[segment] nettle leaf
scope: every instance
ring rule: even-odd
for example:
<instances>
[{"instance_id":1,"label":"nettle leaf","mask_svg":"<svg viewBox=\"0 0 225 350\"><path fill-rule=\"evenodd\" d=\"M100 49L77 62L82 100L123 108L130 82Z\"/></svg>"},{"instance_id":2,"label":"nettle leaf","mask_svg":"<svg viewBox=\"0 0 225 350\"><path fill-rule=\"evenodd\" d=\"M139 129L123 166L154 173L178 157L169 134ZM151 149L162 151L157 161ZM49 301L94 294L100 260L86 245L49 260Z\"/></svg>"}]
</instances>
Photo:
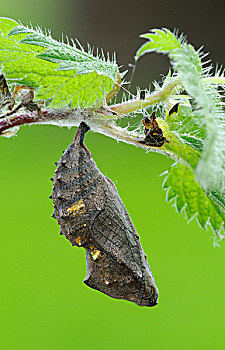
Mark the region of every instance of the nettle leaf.
<instances>
[{"instance_id":1,"label":"nettle leaf","mask_svg":"<svg viewBox=\"0 0 225 350\"><path fill-rule=\"evenodd\" d=\"M179 105L177 113L173 113L171 116L167 111L165 120L169 127L169 130L173 132L187 144L188 144L200 152L203 150L204 142L206 136L206 130L205 125L203 125L196 111L192 112L191 106L183 105Z\"/></svg>"},{"instance_id":2,"label":"nettle leaf","mask_svg":"<svg viewBox=\"0 0 225 350\"><path fill-rule=\"evenodd\" d=\"M0 31L1 35L8 35L6 34L10 32L9 31L13 29L14 27L18 25L18 21L17 23L15 20L8 18L4 18L0 17Z\"/></svg>"},{"instance_id":3,"label":"nettle leaf","mask_svg":"<svg viewBox=\"0 0 225 350\"><path fill-rule=\"evenodd\" d=\"M58 42L51 37L50 33L43 34L39 29L32 29L19 24L18 22L5 18L0 18L0 46L1 50L0 63L3 66L2 71L5 75L9 84L21 84L36 88L35 99L42 100L52 99L51 107L61 107L69 105L73 108L76 107L84 108L96 106L101 106L104 102L107 96L117 85L118 67L115 60L111 61L102 57L94 56L92 51L84 52L83 48L79 49L73 44Z\"/></svg>"},{"instance_id":4,"label":"nettle leaf","mask_svg":"<svg viewBox=\"0 0 225 350\"><path fill-rule=\"evenodd\" d=\"M182 44L183 38L178 39L175 34L174 34L169 30L166 28L162 30L160 29L154 29L150 32L152 33L143 34L139 37L144 38L149 40L149 41L141 46L138 50L136 54L136 59L138 59L143 55L150 52L155 51L157 50L158 52L165 53L172 51L172 50L181 48Z\"/></svg>"},{"instance_id":5,"label":"nettle leaf","mask_svg":"<svg viewBox=\"0 0 225 350\"><path fill-rule=\"evenodd\" d=\"M210 191L214 190L220 193L223 193L225 189L225 131L224 126L225 118L218 92L216 88L202 82L202 78L205 76L204 72L200 73L200 66L197 53L196 53L191 45L185 45L184 49L171 54L174 60L174 67L177 71L185 89L194 100L199 110L199 126L201 122L207 133L204 143L204 147L200 161L196 171L197 178L205 191Z\"/></svg>"},{"instance_id":6,"label":"nettle leaf","mask_svg":"<svg viewBox=\"0 0 225 350\"><path fill-rule=\"evenodd\" d=\"M166 121L160 118L157 118L157 120L159 127L163 130L163 134L169 142L170 143L165 143L162 148L171 152L178 158L182 159L185 163L190 164L190 166L194 169L197 167L201 154L199 150L183 140L179 132L175 131L172 127L170 130L170 125L167 124Z\"/></svg>"},{"instance_id":7,"label":"nettle leaf","mask_svg":"<svg viewBox=\"0 0 225 350\"><path fill-rule=\"evenodd\" d=\"M186 217L189 222L195 217L200 226L205 229L210 225L212 227L213 231L218 239L224 238L225 226L225 216L224 214L215 203L215 202L208 197L195 179L194 173L192 171L188 166L179 163L170 167L170 168L166 173L166 177L163 184L163 189L167 190L167 201L171 201L174 200L175 206L179 213L184 212Z\"/></svg>"},{"instance_id":8,"label":"nettle leaf","mask_svg":"<svg viewBox=\"0 0 225 350\"><path fill-rule=\"evenodd\" d=\"M223 108L223 102L220 100L218 92L216 88L207 84L205 87L206 95L206 101L209 100L208 105L202 105L202 109L204 112L204 116L202 119L206 126L207 133L207 137L205 141L205 147L204 147L200 161L196 170L196 174L203 188L209 191L213 192L217 192L225 199L225 126L225 114Z\"/></svg>"},{"instance_id":9,"label":"nettle leaf","mask_svg":"<svg viewBox=\"0 0 225 350\"><path fill-rule=\"evenodd\" d=\"M201 59L203 55L200 50L196 51L192 45L186 43L182 36L180 37L172 33L168 29L160 30L153 30L150 34L146 34L141 36L150 40L138 50L136 56L137 59L149 51L154 51L167 54L171 60L174 71L175 70L180 83L191 98L195 105L194 110L187 116L191 130L187 128L182 115L177 114L180 119L181 125L189 135L181 135L183 140L202 152L198 165L195 170L196 176L202 188L207 192L215 192L224 198L225 186L225 130L224 126L225 120L225 116L223 108L223 103L220 98L217 88L207 83L211 67L204 68ZM204 142L196 139L196 135L202 137L204 132ZM194 120L193 116L197 117L198 121Z\"/></svg>"}]
</instances>

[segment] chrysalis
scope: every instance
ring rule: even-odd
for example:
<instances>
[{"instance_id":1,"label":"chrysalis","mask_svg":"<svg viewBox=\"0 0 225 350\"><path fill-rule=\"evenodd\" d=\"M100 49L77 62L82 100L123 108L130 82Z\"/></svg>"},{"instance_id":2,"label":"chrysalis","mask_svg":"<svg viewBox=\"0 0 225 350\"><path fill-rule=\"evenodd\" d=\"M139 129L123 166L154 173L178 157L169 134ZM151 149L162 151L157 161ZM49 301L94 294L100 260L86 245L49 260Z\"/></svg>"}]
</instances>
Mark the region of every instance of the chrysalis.
<instances>
[{"instance_id":1,"label":"chrysalis","mask_svg":"<svg viewBox=\"0 0 225 350\"><path fill-rule=\"evenodd\" d=\"M90 287L115 298L129 300L139 305L151 307L157 304L158 291L135 229L114 184L100 172L92 158L91 154L83 143L84 135L90 128L82 121L73 142L67 149L58 163L53 180L53 189L52 196L54 207L53 217L57 219L61 228L61 232L73 245L86 248L87 276L83 282Z\"/></svg>"}]
</instances>

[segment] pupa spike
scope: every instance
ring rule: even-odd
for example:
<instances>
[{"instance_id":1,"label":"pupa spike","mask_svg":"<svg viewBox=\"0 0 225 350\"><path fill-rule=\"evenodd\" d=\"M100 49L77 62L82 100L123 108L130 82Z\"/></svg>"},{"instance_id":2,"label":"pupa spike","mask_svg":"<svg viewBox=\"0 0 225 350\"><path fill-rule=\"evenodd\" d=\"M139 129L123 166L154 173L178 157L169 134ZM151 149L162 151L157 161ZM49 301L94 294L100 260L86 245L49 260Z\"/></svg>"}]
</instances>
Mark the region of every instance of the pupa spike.
<instances>
[{"instance_id":1,"label":"pupa spike","mask_svg":"<svg viewBox=\"0 0 225 350\"><path fill-rule=\"evenodd\" d=\"M49 196L49 199L53 199L52 194Z\"/></svg>"},{"instance_id":2,"label":"pupa spike","mask_svg":"<svg viewBox=\"0 0 225 350\"><path fill-rule=\"evenodd\" d=\"M82 145L83 147L83 142L85 133L89 130L90 130L90 128L85 122L81 122L77 131L74 138L74 142L78 141L81 147Z\"/></svg>"}]
</instances>

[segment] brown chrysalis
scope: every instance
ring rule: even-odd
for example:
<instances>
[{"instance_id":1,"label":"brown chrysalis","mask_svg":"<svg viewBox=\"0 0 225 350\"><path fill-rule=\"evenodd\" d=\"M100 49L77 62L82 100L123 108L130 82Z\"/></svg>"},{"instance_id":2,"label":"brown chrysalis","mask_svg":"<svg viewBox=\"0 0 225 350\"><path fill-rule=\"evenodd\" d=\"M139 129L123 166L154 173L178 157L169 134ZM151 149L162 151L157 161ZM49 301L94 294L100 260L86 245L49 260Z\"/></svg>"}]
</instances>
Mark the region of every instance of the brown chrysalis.
<instances>
[{"instance_id":1,"label":"brown chrysalis","mask_svg":"<svg viewBox=\"0 0 225 350\"><path fill-rule=\"evenodd\" d=\"M61 228L61 233L75 246L86 248L87 275L83 282L90 287L115 298L131 301L139 305L151 307L157 304L158 291L134 226L121 200L114 184L100 172L92 158L91 154L83 143L84 135L90 128L83 122L79 126L73 142L67 149L58 163L53 180L53 191L51 197L53 199L54 209L53 217L56 218Z\"/></svg>"},{"instance_id":2,"label":"brown chrysalis","mask_svg":"<svg viewBox=\"0 0 225 350\"><path fill-rule=\"evenodd\" d=\"M161 128L159 126L156 120L155 112L153 112L150 117L150 120L148 117L144 117L142 121L145 127L144 131L145 135L145 139L139 141L140 143L145 144L150 146L159 147L163 146L164 142L169 143L169 141L163 136L163 132Z\"/></svg>"}]
</instances>

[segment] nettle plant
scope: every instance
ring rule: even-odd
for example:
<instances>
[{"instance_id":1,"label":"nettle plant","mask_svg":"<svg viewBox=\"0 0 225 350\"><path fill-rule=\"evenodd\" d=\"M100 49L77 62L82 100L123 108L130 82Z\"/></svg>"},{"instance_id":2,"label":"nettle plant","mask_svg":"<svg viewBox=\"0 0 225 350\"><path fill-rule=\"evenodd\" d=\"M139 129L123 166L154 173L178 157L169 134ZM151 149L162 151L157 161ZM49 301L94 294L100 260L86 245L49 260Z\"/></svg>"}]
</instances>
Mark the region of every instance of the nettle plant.
<instances>
[{"instance_id":1,"label":"nettle plant","mask_svg":"<svg viewBox=\"0 0 225 350\"><path fill-rule=\"evenodd\" d=\"M113 138L142 148L147 151L157 152L173 158L175 162L165 173L163 187L167 192L167 200L172 201L179 212L184 212L188 222L195 217L202 228L206 229L209 224L215 235L215 243L224 238L225 224L225 129L224 96L225 77L223 69L214 69L212 65L203 61L205 56L201 48L197 50L182 36L167 29L154 29L148 33L140 36L147 40L137 51L135 61L145 54L155 52L167 55L171 63L171 68L160 84L153 81L154 91L137 89L136 97L124 88L124 73L120 72L115 57L106 59L102 51L95 54L90 47L85 51L78 41L68 40L61 42L54 40L48 31L42 32L40 28L29 27L8 18L0 18L0 41L1 51L0 58L1 70L0 85L1 95L0 136L9 137L16 134L20 126L26 124L50 124L70 127L79 125L81 121L86 121L93 131L98 132ZM115 96L121 88L126 92L121 103L115 103Z\"/></svg>"}]
</instances>

